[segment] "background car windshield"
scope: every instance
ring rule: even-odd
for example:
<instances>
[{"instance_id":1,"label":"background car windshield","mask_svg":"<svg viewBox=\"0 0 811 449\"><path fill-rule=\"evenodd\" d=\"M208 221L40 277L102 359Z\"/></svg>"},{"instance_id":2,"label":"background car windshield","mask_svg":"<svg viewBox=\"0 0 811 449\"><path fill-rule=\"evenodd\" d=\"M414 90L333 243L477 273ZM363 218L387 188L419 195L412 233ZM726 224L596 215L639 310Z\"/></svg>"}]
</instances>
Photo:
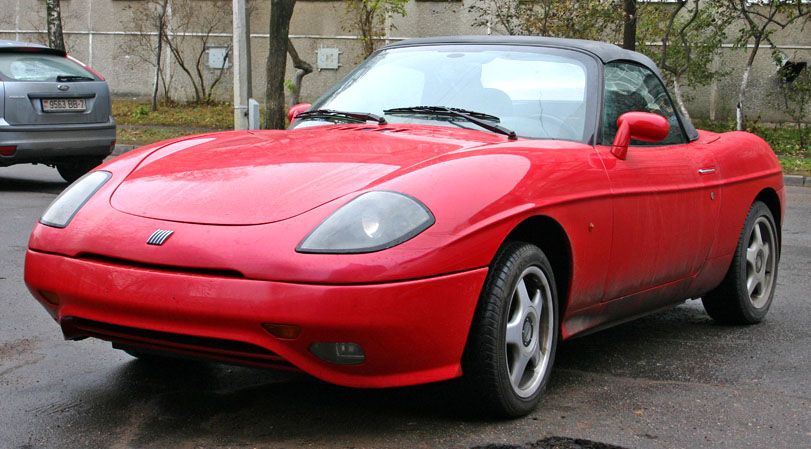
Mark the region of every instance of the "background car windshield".
<instances>
[{"instance_id":1,"label":"background car windshield","mask_svg":"<svg viewBox=\"0 0 811 449\"><path fill-rule=\"evenodd\" d=\"M77 64L64 57L42 54L20 53L0 53L0 76L7 81L56 81L57 76L81 76L96 79L95 76Z\"/></svg>"},{"instance_id":2,"label":"background car windshield","mask_svg":"<svg viewBox=\"0 0 811 449\"><path fill-rule=\"evenodd\" d=\"M501 125L513 130L521 137L582 140L586 121L587 67L576 57L567 54L571 52L540 49L478 49L445 47L437 48L416 47L384 51L373 57L345 80L343 84L318 101L314 108L369 112L381 115L385 109L415 106L442 106L466 109L499 117ZM433 119L422 117L386 116L390 122L425 122L480 129L471 123L456 121L451 124L440 118ZM298 126L308 126L314 123L305 121Z\"/></svg>"}]
</instances>

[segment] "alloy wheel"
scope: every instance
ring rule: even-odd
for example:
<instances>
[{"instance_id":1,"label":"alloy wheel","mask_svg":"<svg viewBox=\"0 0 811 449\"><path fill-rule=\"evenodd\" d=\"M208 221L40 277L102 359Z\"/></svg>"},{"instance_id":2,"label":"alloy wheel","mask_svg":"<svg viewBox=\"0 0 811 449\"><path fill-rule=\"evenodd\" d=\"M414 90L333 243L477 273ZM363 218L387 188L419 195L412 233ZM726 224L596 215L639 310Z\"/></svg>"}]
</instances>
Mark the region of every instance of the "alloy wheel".
<instances>
[{"instance_id":1,"label":"alloy wheel","mask_svg":"<svg viewBox=\"0 0 811 449\"><path fill-rule=\"evenodd\" d=\"M541 384L548 366L553 344L554 321L552 295L548 279L541 269L534 265L524 270L518 279L511 296L506 327L505 354L510 382L515 393L522 398L530 397L537 391Z\"/></svg>"},{"instance_id":2,"label":"alloy wheel","mask_svg":"<svg viewBox=\"0 0 811 449\"><path fill-rule=\"evenodd\" d=\"M763 308L769 300L774 281L774 275L776 265L775 234L771 224L765 217L761 216L755 222L749 237L749 243L746 250L746 287L750 301L755 308Z\"/></svg>"}]
</instances>

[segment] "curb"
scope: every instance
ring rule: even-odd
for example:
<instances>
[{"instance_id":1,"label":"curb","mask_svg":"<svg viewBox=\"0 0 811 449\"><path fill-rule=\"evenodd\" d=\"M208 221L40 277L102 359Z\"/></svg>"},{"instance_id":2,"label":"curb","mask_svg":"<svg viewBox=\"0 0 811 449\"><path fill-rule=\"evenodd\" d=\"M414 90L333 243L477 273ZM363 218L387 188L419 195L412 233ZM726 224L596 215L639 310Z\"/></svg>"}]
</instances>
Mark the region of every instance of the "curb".
<instances>
[{"instance_id":1,"label":"curb","mask_svg":"<svg viewBox=\"0 0 811 449\"><path fill-rule=\"evenodd\" d=\"M807 187L811 187L811 177L796 175L784 175L784 185L786 186Z\"/></svg>"},{"instance_id":2,"label":"curb","mask_svg":"<svg viewBox=\"0 0 811 449\"><path fill-rule=\"evenodd\" d=\"M784 175L784 186L811 187L811 177L798 175ZM139 147L136 145L129 145L117 144L110 156L118 156Z\"/></svg>"}]
</instances>

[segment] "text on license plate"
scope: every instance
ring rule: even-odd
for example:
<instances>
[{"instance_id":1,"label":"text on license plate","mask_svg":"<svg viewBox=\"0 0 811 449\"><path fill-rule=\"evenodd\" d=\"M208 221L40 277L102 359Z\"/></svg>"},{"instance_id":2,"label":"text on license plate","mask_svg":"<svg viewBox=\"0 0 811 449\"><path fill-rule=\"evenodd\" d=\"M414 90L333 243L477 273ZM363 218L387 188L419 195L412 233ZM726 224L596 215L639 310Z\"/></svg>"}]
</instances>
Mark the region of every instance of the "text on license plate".
<instances>
[{"instance_id":1,"label":"text on license plate","mask_svg":"<svg viewBox=\"0 0 811 449\"><path fill-rule=\"evenodd\" d=\"M78 98L63 98L61 99L42 99L42 110L45 112L55 112L78 111L86 111L86 99Z\"/></svg>"}]
</instances>

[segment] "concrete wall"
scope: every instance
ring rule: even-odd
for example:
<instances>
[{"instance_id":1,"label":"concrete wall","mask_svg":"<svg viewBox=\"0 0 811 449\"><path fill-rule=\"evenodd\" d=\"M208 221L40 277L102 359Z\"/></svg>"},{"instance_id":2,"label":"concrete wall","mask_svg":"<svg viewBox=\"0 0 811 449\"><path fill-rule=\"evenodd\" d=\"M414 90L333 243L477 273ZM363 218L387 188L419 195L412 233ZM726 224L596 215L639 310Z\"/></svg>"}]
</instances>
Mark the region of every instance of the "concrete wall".
<instances>
[{"instance_id":1,"label":"concrete wall","mask_svg":"<svg viewBox=\"0 0 811 449\"><path fill-rule=\"evenodd\" d=\"M139 35L138 18L133 12L144 0L62 0L66 43L71 53L105 75L114 94L120 97L146 97L151 93L154 68L142 60L148 54ZM362 60L362 47L346 16L344 2L340 0L298 0L291 25L291 37L301 57L315 65L317 48L323 47L338 48L341 52L339 70L318 70L305 78L302 95L305 101L312 101L337 81ZM391 40L410 37L467 34L484 34L487 30L471 27L473 17L467 8L477 0L451 0L433 1L413 0L406 6L407 16L393 18L387 37ZM738 89L747 49L725 48L717 63L730 74L712 85L688 93L691 113L697 117L733 118ZM0 38L43 42L45 26L44 0L0 0ZM768 48L762 48L759 54L751 78L749 116L766 121L778 121L786 118L771 99L776 91L775 67ZM270 1L254 0L252 4L251 29L253 96L261 101L264 96L264 75ZM792 60L811 62L811 34L796 26L792 31L776 33L773 40L783 47ZM193 98L191 86L186 76L168 53L165 57L176 98L181 100ZM231 24L229 14L211 38L209 45L229 45ZM214 94L217 99L227 101L231 98L231 71L229 67ZM192 2L202 18L211 15L213 0L172 0ZM200 48L200 36L178 36L185 40L184 51L193 54ZM205 67L203 72L209 81L218 74L218 70ZM201 31L192 27L174 31L192 33ZM292 61L288 61L288 79L293 77ZM156 35L149 38L155 43Z\"/></svg>"}]
</instances>

